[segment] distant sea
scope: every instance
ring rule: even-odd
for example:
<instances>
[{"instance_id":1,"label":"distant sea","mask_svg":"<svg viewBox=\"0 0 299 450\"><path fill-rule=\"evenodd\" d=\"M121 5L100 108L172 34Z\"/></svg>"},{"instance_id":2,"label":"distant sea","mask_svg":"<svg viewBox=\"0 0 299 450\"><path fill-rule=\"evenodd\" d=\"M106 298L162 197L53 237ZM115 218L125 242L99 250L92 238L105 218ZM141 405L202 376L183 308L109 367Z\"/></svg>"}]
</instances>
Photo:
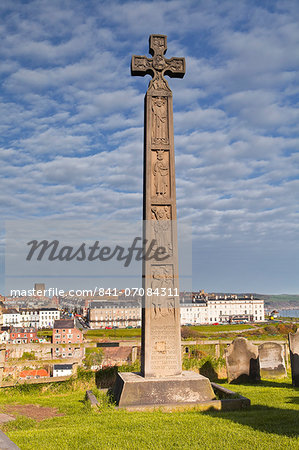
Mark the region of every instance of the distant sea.
<instances>
[{"instance_id":1,"label":"distant sea","mask_svg":"<svg viewBox=\"0 0 299 450\"><path fill-rule=\"evenodd\" d=\"M299 318L299 309L282 309L280 310L279 311L279 315L282 317L292 317Z\"/></svg>"}]
</instances>

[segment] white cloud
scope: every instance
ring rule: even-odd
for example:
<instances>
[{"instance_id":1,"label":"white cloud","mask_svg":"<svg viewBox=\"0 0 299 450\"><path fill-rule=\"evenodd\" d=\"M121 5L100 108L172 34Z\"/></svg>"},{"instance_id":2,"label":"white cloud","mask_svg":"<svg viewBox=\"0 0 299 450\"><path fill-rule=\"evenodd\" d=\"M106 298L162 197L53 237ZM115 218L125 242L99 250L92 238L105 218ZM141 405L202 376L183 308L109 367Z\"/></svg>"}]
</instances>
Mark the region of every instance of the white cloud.
<instances>
[{"instance_id":1,"label":"white cloud","mask_svg":"<svg viewBox=\"0 0 299 450\"><path fill-rule=\"evenodd\" d=\"M214 255L231 255L233 267L245 286L246 278L239 269L239 253L246 252L248 263L243 259L244 266L259 278L255 266L257 258L269 267L264 285L266 291L271 283L271 266L274 274L287 262L296 268L293 249L298 249L299 146L298 131L298 22L299 10L292 1L276 1L270 6L247 1L213 0L199 3L195 0L103 2L86 4L78 1L66 2L37 0L29 2L1 2L0 9L3 19L0 29L2 66L0 70L2 85L0 113L0 127L3 149L0 170L3 175L1 195L2 217L112 217L127 216L141 218L142 186L143 97L150 77L131 78L129 65L132 54L148 54L148 35L152 33L168 33L168 57L186 55L187 72L183 80L170 79L169 84L173 89L178 213L180 217L192 221L194 228L194 249L203 253L195 262L208 281L212 279L213 261L221 284L226 276L233 291L233 277L226 268L223 275ZM292 279L294 272L290 268L290 276L280 278L282 291L299 287ZM277 259L283 253L281 264L274 262L273 242L278 243ZM203 257L211 264L208 272L200 263ZM279 277L275 289L279 288Z\"/></svg>"}]
</instances>

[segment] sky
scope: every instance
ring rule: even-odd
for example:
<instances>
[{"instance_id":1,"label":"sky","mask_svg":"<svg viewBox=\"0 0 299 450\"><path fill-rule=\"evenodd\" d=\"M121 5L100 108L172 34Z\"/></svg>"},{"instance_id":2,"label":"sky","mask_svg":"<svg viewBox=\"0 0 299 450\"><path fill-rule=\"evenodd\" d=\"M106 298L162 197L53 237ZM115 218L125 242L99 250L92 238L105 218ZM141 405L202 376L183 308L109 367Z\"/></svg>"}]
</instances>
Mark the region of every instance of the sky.
<instances>
[{"instance_id":1,"label":"sky","mask_svg":"<svg viewBox=\"0 0 299 450\"><path fill-rule=\"evenodd\" d=\"M178 219L192 224L192 288L212 292L299 293L299 108L299 51L299 4L297 0L262 1L240 0L100 1L37 1L2 0L0 4L0 66L1 232L2 240L0 293L4 288L5 221L38 220L142 220L143 100L151 76L133 77L129 74L132 54L148 56L148 39L150 34L166 34L168 38L167 58L185 56L187 73L183 79L167 79L173 92L177 203Z\"/></svg>"}]
</instances>

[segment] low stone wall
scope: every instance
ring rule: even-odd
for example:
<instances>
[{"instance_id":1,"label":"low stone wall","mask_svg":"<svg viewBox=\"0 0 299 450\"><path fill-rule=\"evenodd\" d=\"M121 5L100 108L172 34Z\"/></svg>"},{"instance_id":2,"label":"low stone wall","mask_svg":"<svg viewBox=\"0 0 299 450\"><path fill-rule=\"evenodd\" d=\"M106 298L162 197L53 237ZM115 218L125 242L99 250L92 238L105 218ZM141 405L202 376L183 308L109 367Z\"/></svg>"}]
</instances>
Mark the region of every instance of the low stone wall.
<instances>
[{"instance_id":1,"label":"low stone wall","mask_svg":"<svg viewBox=\"0 0 299 450\"><path fill-rule=\"evenodd\" d=\"M24 380L20 380L16 383L15 381L7 382L0 385L0 388L3 388L16 386L16 384L42 384L49 383L65 381L71 378L70 374L69 376L51 377L46 377L38 379Z\"/></svg>"}]
</instances>

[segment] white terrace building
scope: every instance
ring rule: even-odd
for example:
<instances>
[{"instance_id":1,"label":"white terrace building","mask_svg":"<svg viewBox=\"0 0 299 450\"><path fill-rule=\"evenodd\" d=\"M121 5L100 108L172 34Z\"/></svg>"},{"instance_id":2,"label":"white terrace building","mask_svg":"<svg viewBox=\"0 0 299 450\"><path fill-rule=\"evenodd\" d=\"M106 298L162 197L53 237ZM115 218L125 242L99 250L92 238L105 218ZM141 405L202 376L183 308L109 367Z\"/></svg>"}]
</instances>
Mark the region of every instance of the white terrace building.
<instances>
[{"instance_id":1,"label":"white terrace building","mask_svg":"<svg viewBox=\"0 0 299 450\"><path fill-rule=\"evenodd\" d=\"M21 326L20 317L20 312L13 308L9 308L7 309L3 309L3 326Z\"/></svg>"},{"instance_id":2,"label":"white terrace building","mask_svg":"<svg viewBox=\"0 0 299 450\"><path fill-rule=\"evenodd\" d=\"M20 323L21 327L30 327L39 328L39 320L40 316L39 314L39 310L35 309L20 308L19 314L20 316Z\"/></svg>"},{"instance_id":3,"label":"white terrace building","mask_svg":"<svg viewBox=\"0 0 299 450\"><path fill-rule=\"evenodd\" d=\"M3 326L25 327L44 328L53 328L54 321L60 319L60 312L58 309L54 308L28 309L22 308L18 311L15 309L3 309Z\"/></svg>"},{"instance_id":4,"label":"white terrace building","mask_svg":"<svg viewBox=\"0 0 299 450\"><path fill-rule=\"evenodd\" d=\"M239 298L236 296L225 296L221 297L215 296L206 296L203 300L203 298L198 299L194 298L192 303L185 303L181 304L181 324L183 325L224 323L245 322L260 322L264 321L264 300L257 299L252 296L246 296Z\"/></svg>"},{"instance_id":5,"label":"white terrace building","mask_svg":"<svg viewBox=\"0 0 299 450\"><path fill-rule=\"evenodd\" d=\"M59 320L60 318L60 311L56 308L41 308L39 311L39 328L53 328L55 320Z\"/></svg>"}]
</instances>

